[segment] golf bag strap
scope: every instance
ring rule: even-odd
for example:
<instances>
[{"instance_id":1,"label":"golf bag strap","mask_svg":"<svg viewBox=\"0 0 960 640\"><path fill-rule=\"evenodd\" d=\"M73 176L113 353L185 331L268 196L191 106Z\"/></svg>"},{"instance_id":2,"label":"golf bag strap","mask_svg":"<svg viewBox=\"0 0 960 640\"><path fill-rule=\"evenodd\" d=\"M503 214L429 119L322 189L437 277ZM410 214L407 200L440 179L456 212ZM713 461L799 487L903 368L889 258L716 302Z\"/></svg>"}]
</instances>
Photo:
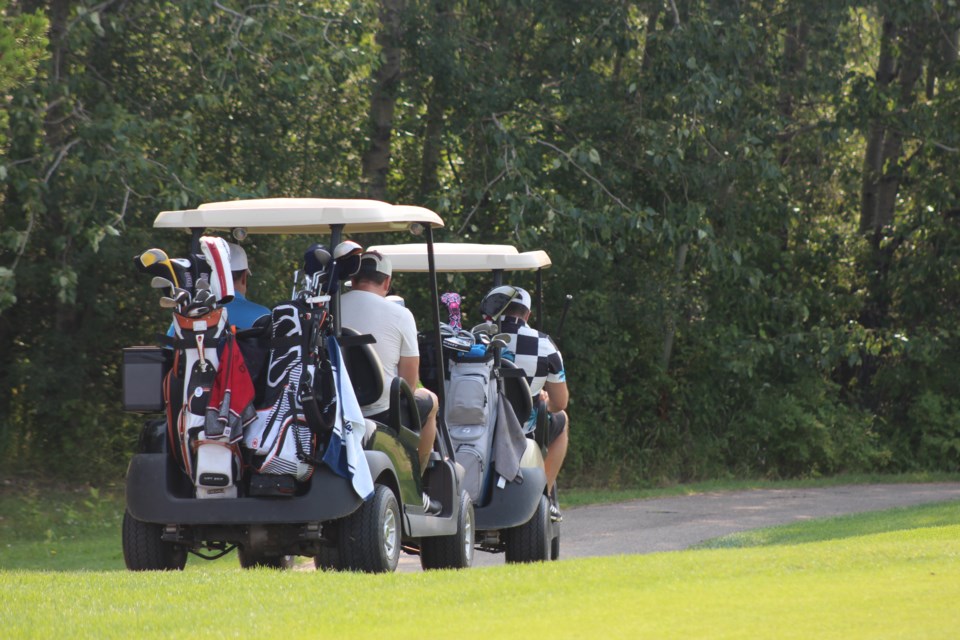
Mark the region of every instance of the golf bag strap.
<instances>
[{"instance_id":1,"label":"golf bag strap","mask_svg":"<svg viewBox=\"0 0 960 640\"><path fill-rule=\"evenodd\" d=\"M185 339L158 333L156 337L157 346L171 348L175 350L179 350L192 348L196 348L197 344L195 340ZM207 346L210 348L222 349L223 339L215 339L211 334L216 330L215 329L204 332L206 338L210 338L211 342Z\"/></svg>"}]
</instances>

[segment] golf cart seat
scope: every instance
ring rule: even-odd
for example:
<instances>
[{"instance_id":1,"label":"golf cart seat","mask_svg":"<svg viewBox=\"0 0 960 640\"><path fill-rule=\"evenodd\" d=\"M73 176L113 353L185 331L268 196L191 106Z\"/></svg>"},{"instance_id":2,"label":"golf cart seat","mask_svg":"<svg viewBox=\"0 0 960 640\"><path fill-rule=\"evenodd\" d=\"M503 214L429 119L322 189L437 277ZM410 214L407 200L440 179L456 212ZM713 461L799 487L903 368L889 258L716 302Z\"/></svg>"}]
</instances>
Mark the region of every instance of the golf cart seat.
<instances>
[{"instance_id":1,"label":"golf cart seat","mask_svg":"<svg viewBox=\"0 0 960 640\"><path fill-rule=\"evenodd\" d=\"M369 342L360 341L365 337L355 330L347 327L342 327L341 353L359 404L362 410L379 399L383 391L383 367L377 354ZM373 341L372 335L368 337Z\"/></svg>"},{"instance_id":2,"label":"golf cart seat","mask_svg":"<svg viewBox=\"0 0 960 640\"><path fill-rule=\"evenodd\" d=\"M370 343L362 341L364 337L352 328L342 326L341 333L347 339L341 341L341 352L357 398L362 410L377 401L383 392L384 384L383 367L378 355ZM391 383L389 395L390 402L386 424L398 431L401 426L419 432L421 423L413 393L405 380L397 376Z\"/></svg>"},{"instance_id":3,"label":"golf cart seat","mask_svg":"<svg viewBox=\"0 0 960 640\"><path fill-rule=\"evenodd\" d=\"M512 407L522 427L529 418L533 409L533 399L524 373L516 364L508 360L502 360L501 365L506 398Z\"/></svg>"}]
</instances>

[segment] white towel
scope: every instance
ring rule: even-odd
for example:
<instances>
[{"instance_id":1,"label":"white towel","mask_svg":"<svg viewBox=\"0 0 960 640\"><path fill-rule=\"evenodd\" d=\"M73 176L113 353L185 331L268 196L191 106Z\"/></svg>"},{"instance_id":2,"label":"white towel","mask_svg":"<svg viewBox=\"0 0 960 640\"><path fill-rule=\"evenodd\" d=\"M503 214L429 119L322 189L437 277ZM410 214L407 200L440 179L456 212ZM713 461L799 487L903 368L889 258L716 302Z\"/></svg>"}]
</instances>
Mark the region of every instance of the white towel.
<instances>
[{"instance_id":1,"label":"white towel","mask_svg":"<svg viewBox=\"0 0 960 640\"><path fill-rule=\"evenodd\" d=\"M323 457L324 462L337 474L351 480L352 486L357 495L365 500L373 495L374 487L372 476L362 446L366 425L346 367L342 365L342 358L339 345L333 336L327 338L327 348L337 388L337 409L334 424L329 443Z\"/></svg>"}]
</instances>

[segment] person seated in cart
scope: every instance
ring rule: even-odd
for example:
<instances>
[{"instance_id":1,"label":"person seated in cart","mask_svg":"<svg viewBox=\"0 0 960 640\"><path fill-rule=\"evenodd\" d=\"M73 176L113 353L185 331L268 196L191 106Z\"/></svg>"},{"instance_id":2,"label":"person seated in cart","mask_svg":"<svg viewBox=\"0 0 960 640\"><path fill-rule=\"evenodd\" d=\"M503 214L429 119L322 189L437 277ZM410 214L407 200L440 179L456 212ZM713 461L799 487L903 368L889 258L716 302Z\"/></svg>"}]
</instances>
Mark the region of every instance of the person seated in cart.
<instances>
[{"instance_id":1,"label":"person seated in cart","mask_svg":"<svg viewBox=\"0 0 960 640\"><path fill-rule=\"evenodd\" d=\"M436 395L427 389L419 387L419 352L416 321L412 313L404 306L387 299L392 281L392 265L388 258L375 251L368 251L362 255L360 269L351 279L351 291L341 296L341 323L363 334L372 334L377 341L372 345L382 364L385 384L380 398L372 404L362 408L365 417L384 423L388 422L390 381L398 376L404 379L413 391L422 424L419 437L418 451L421 473L426 469L436 436L438 403ZM428 512L439 512L440 505L432 504L427 508Z\"/></svg>"},{"instance_id":2,"label":"person seated in cart","mask_svg":"<svg viewBox=\"0 0 960 640\"><path fill-rule=\"evenodd\" d=\"M230 265L234 286L234 299L225 305L230 323L240 329L251 328L259 318L270 315L270 309L247 299L248 279L251 273L246 252L239 244L229 243L230 257Z\"/></svg>"},{"instance_id":3,"label":"person seated in cart","mask_svg":"<svg viewBox=\"0 0 960 640\"><path fill-rule=\"evenodd\" d=\"M531 312L531 295L522 288L507 285L493 288L484 299L497 295L506 295L510 301L503 310L499 321L501 333L511 336L503 355L525 371L534 402L534 409L524 428L528 433L537 425L538 409L541 405L547 410L545 440L547 451L544 462L545 472L551 500L551 516L556 522L562 519L556 499L555 484L568 449L568 434L569 420L566 412L569 396L562 357L550 336L527 325Z\"/></svg>"}]
</instances>

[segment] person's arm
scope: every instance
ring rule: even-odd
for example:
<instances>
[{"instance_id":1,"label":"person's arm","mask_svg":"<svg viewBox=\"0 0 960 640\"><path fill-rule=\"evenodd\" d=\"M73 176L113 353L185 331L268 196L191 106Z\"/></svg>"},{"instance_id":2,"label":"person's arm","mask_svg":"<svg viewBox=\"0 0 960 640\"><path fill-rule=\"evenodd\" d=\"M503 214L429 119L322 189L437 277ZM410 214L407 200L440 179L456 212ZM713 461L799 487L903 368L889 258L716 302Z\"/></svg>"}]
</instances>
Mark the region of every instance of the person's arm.
<instances>
[{"instance_id":1,"label":"person's arm","mask_svg":"<svg viewBox=\"0 0 960 640\"><path fill-rule=\"evenodd\" d=\"M553 382L547 381L544 386L547 396L547 407L550 412L555 412L566 409L569 398L569 394L566 382Z\"/></svg>"},{"instance_id":2,"label":"person's arm","mask_svg":"<svg viewBox=\"0 0 960 640\"><path fill-rule=\"evenodd\" d=\"M398 366L398 375L406 381L411 390L416 390L419 379L419 356L400 356Z\"/></svg>"},{"instance_id":3,"label":"person's arm","mask_svg":"<svg viewBox=\"0 0 960 640\"><path fill-rule=\"evenodd\" d=\"M412 391L416 390L419 380L419 365L420 357L417 339L417 331L415 319L410 311L404 307L400 315L399 329L401 342L400 355L398 365L398 375L406 381Z\"/></svg>"}]
</instances>

